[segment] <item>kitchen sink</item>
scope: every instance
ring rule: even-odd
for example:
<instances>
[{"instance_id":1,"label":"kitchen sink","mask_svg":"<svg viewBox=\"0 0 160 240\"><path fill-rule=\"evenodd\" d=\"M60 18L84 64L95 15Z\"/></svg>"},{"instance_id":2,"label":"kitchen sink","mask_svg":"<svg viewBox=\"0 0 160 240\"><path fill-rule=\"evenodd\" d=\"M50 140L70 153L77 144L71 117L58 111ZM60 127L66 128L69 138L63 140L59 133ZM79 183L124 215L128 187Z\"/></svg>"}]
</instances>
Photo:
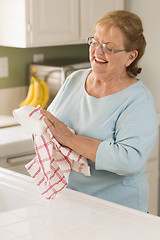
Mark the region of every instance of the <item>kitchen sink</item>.
<instances>
[{"instance_id":1,"label":"kitchen sink","mask_svg":"<svg viewBox=\"0 0 160 240\"><path fill-rule=\"evenodd\" d=\"M0 167L0 212L11 210L28 206L35 204L39 201L40 201L42 197L38 191L38 189L33 182L33 179L30 177L20 173Z\"/></svg>"}]
</instances>

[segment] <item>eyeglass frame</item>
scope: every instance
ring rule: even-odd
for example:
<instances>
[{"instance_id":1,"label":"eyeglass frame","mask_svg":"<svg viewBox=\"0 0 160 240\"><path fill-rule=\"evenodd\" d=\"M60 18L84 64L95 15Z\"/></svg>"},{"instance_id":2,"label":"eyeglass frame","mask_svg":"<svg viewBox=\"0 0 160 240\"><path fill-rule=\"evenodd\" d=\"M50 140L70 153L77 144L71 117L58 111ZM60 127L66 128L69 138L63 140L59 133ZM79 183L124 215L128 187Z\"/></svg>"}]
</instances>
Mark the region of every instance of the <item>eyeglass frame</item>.
<instances>
[{"instance_id":1,"label":"eyeglass frame","mask_svg":"<svg viewBox=\"0 0 160 240\"><path fill-rule=\"evenodd\" d=\"M112 50L107 47L107 43L100 44L94 37L88 37L87 40L88 45L91 46L93 46L91 45L93 44L88 42L92 39L96 40L94 41L98 43L98 45L94 47L98 47L100 45L103 52L103 49L107 49L111 54L114 54L120 52L125 51L127 50L123 50L113 49Z\"/></svg>"}]
</instances>

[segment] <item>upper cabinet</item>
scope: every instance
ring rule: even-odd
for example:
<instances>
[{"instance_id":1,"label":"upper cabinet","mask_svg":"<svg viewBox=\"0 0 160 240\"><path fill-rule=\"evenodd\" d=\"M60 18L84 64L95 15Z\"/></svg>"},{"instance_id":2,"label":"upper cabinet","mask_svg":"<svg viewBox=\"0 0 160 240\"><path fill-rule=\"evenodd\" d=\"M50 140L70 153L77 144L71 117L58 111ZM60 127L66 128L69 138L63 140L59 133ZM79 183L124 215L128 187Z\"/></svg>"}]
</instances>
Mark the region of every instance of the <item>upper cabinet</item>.
<instances>
[{"instance_id":1,"label":"upper cabinet","mask_svg":"<svg viewBox=\"0 0 160 240\"><path fill-rule=\"evenodd\" d=\"M77 41L79 37L79 0L0 0L0 45L6 46L19 47L36 47L47 46L60 45L66 43Z\"/></svg>"},{"instance_id":2,"label":"upper cabinet","mask_svg":"<svg viewBox=\"0 0 160 240\"><path fill-rule=\"evenodd\" d=\"M84 0L80 0L80 34L81 40L85 41L87 37L92 36L93 34L93 27L99 18L100 17L110 11L116 10L120 10L124 9L124 0Z\"/></svg>"},{"instance_id":3,"label":"upper cabinet","mask_svg":"<svg viewBox=\"0 0 160 240\"><path fill-rule=\"evenodd\" d=\"M118 9L124 9L124 0L98 0L100 1L92 0L43 0L0 0L0 45L3 46L18 47L22 48L31 47L38 47L59 45L74 44L85 43L87 37L93 35L92 30L93 26L99 17L104 14L110 11Z\"/></svg>"}]
</instances>

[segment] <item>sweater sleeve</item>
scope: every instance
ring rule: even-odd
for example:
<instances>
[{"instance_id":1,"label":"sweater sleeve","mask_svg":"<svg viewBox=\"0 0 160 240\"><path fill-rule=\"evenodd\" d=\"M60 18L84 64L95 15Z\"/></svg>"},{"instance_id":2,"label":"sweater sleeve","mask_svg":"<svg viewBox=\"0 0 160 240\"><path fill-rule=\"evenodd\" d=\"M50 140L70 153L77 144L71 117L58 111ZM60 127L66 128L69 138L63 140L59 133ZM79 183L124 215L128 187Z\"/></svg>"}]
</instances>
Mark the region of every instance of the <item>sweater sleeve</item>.
<instances>
[{"instance_id":1,"label":"sweater sleeve","mask_svg":"<svg viewBox=\"0 0 160 240\"><path fill-rule=\"evenodd\" d=\"M156 141L158 130L158 123L156 114L153 106L151 102L147 103L143 103L135 106L130 106L121 113L115 125L115 131L114 138L107 139L101 142L98 148L96 156L96 161L95 166L96 170L105 170L121 175L131 176L134 175L143 169L148 158L151 153L153 148Z\"/></svg>"}]
</instances>

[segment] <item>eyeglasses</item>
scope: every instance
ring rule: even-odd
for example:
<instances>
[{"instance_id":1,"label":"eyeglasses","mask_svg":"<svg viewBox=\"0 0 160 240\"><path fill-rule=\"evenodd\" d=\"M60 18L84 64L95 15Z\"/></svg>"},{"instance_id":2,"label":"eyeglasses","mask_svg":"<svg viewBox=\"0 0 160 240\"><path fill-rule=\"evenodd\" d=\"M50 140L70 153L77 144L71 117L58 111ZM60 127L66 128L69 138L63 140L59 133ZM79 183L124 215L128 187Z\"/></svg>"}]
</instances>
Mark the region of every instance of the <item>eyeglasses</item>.
<instances>
[{"instance_id":1,"label":"eyeglasses","mask_svg":"<svg viewBox=\"0 0 160 240\"><path fill-rule=\"evenodd\" d=\"M87 40L87 42L90 46L95 48L99 46L100 45L103 52L108 54L112 54L124 51L127 51L125 50L121 50L113 49L113 47L112 47L108 44L105 43L101 44L93 37L89 37Z\"/></svg>"}]
</instances>

